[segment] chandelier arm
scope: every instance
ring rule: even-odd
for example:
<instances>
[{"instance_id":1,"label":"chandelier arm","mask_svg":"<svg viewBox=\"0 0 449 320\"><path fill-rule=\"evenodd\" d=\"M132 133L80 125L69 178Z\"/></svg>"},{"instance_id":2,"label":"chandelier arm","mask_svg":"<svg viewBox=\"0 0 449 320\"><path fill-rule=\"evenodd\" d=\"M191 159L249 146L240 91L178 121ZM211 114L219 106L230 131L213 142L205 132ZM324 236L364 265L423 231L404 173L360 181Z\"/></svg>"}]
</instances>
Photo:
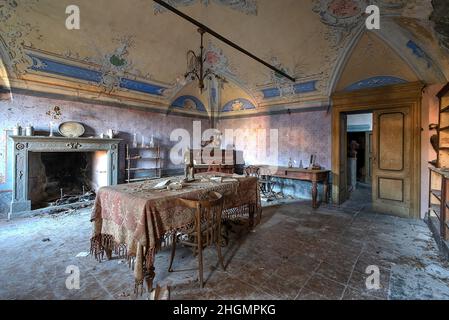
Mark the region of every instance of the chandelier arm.
<instances>
[{"instance_id":1,"label":"chandelier arm","mask_svg":"<svg viewBox=\"0 0 449 320\"><path fill-rule=\"evenodd\" d=\"M200 77L197 72L193 71L189 71L191 72L187 72L185 75L185 79L186 78L190 76L193 76L199 80L200 80Z\"/></svg>"},{"instance_id":2,"label":"chandelier arm","mask_svg":"<svg viewBox=\"0 0 449 320\"><path fill-rule=\"evenodd\" d=\"M152 0L158 4L177 15L193 24L200 28L203 32L208 33L218 39L251 58L257 61L272 70L290 80L293 82L296 82L296 79L278 68L259 58L253 54L221 35L189 16L183 13L175 8L164 1L160 0Z\"/></svg>"}]
</instances>

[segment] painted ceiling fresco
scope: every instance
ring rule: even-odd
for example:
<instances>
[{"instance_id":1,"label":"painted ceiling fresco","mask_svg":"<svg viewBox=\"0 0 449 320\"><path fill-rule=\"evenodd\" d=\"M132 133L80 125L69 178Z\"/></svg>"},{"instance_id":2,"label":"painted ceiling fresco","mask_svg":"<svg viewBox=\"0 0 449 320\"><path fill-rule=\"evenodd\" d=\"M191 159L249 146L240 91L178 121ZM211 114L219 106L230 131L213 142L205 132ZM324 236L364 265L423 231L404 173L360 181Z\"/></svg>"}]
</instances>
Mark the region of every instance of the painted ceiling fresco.
<instances>
[{"instance_id":1,"label":"painted ceiling fresco","mask_svg":"<svg viewBox=\"0 0 449 320\"><path fill-rule=\"evenodd\" d=\"M6 70L0 70L4 82L14 87L63 94L81 95L94 99L118 100L127 103L164 109L171 107L191 112L206 113L215 108L231 115L276 108L287 105L294 107L327 105L332 92L336 90L352 53L366 34L372 34L376 39L363 50L389 54L392 60L400 58L410 73L429 83L440 83L449 80L448 6L445 0L303 0L166 0L172 5L296 78L295 84L208 35L205 39L205 54L206 66L225 79L224 84L219 80L208 81L207 94L201 95L198 89L183 76L186 71L186 52L191 49L198 52L200 39L195 27L157 5L152 0L130 0L124 5L120 0L0 0L0 53ZM368 72L343 87L359 88L364 86L381 85L409 80L387 71L375 76ZM365 27L365 7L375 3L382 10L381 30L368 32ZM69 30L65 27L66 7L73 4L80 6L80 30ZM370 62L357 61L358 68L370 68Z\"/></svg>"},{"instance_id":2,"label":"painted ceiling fresco","mask_svg":"<svg viewBox=\"0 0 449 320\"><path fill-rule=\"evenodd\" d=\"M211 2L217 4L229 7L230 8L244 13L253 15L257 15L257 0L168 0L165 2L176 8L182 6L190 6L195 4L200 1L203 5L208 6ZM157 15L157 13L163 13L167 11L158 4L154 4L154 11Z\"/></svg>"}]
</instances>

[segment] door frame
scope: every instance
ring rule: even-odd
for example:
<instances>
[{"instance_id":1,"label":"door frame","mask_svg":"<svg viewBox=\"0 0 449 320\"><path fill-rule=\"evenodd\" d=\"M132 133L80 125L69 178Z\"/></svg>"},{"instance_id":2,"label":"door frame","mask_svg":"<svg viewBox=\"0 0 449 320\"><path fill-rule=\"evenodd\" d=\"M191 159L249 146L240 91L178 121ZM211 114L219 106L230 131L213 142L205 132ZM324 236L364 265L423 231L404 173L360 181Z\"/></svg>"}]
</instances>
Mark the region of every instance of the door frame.
<instances>
[{"instance_id":1,"label":"door frame","mask_svg":"<svg viewBox=\"0 0 449 320\"><path fill-rule=\"evenodd\" d=\"M363 181L367 184L371 184L372 182L372 154L373 152L372 148L373 146L372 142L373 131L368 131L370 132L365 132L365 181ZM373 121L374 123L374 115L372 114Z\"/></svg>"},{"instance_id":2,"label":"door frame","mask_svg":"<svg viewBox=\"0 0 449 320\"><path fill-rule=\"evenodd\" d=\"M410 158L412 162L410 167L411 173L411 213L409 218L420 219L421 165L421 114L422 92L425 86L423 82L412 82L414 83L401 84L360 90L351 92L338 92L333 94L331 98L332 102L332 202L335 204L340 204L340 192L339 187L340 181L339 170L340 166L341 146L340 135L341 131L340 124L340 119L343 114L359 112L368 112L377 110L402 107L409 107L412 124L411 151Z\"/></svg>"}]
</instances>

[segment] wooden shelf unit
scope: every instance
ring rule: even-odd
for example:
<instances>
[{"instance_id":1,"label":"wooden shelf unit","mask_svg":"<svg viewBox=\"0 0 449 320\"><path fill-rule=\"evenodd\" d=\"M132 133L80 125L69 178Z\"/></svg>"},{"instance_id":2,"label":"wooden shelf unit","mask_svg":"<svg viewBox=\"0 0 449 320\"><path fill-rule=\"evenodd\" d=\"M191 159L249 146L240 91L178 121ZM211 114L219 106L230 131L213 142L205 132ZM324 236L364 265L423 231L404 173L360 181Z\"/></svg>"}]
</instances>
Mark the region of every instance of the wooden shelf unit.
<instances>
[{"instance_id":1,"label":"wooden shelf unit","mask_svg":"<svg viewBox=\"0 0 449 320\"><path fill-rule=\"evenodd\" d=\"M439 118L438 135L439 147L437 163L437 168L449 168L449 83L437 94L439 101Z\"/></svg>"},{"instance_id":2,"label":"wooden shelf unit","mask_svg":"<svg viewBox=\"0 0 449 320\"><path fill-rule=\"evenodd\" d=\"M439 112L438 139L439 145L437 159L435 167L430 167L429 184L429 202L428 219L435 229L439 231L440 240L449 241L449 82L437 95L439 102Z\"/></svg>"},{"instance_id":3,"label":"wooden shelf unit","mask_svg":"<svg viewBox=\"0 0 449 320\"><path fill-rule=\"evenodd\" d=\"M449 170L444 170L437 168L430 168L430 179L429 204L428 219L434 221L436 226L439 230L440 237L444 240L449 241Z\"/></svg>"},{"instance_id":4,"label":"wooden shelf unit","mask_svg":"<svg viewBox=\"0 0 449 320\"><path fill-rule=\"evenodd\" d=\"M134 147L127 144L126 147L126 168L125 170L126 178L125 182L129 183L142 181L156 179L162 177L162 166L161 149L159 145L152 147ZM152 163L154 165L148 168L148 163ZM146 167L141 165L146 164Z\"/></svg>"}]
</instances>

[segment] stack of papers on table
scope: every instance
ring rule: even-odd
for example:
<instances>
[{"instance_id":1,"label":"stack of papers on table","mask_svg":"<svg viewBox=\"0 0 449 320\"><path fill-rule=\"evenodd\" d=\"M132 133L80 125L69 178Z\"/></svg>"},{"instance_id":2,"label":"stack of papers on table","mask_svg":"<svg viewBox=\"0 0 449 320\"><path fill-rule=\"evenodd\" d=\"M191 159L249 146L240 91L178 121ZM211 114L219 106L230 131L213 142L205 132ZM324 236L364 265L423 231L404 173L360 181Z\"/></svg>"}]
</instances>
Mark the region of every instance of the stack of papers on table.
<instances>
[{"instance_id":1,"label":"stack of papers on table","mask_svg":"<svg viewBox=\"0 0 449 320\"><path fill-rule=\"evenodd\" d=\"M170 180L165 180L163 181L162 181L159 183L155 185L153 189L163 189L167 187L170 183Z\"/></svg>"}]
</instances>

